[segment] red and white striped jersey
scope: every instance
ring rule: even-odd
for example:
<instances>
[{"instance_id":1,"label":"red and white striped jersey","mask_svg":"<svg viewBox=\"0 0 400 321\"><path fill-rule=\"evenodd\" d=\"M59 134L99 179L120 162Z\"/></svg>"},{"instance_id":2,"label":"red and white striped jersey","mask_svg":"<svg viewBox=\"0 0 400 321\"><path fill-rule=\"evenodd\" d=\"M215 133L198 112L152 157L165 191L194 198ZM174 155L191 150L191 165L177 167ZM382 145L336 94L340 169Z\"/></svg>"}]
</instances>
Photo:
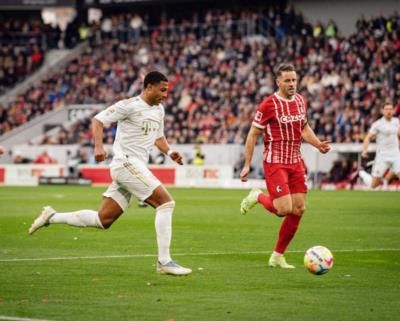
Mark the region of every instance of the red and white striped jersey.
<instances>
[{"instance_id":1,"label":"red and white striped jersey","mask_svg":"<svg viewBox=\"0 0 400 321\"><path fill-rule=\"evenodd\" d=\"M264 159L266 163L295 164L302 160L300 148L302 139L301 135L306 117L306 100L299 94L295 94L292 100L288 100L281 97L275 93L264 100L258 107L253 122L254 126L264 130L264 143L265 147L264 154Z\"/></svg>"}]
</instances>

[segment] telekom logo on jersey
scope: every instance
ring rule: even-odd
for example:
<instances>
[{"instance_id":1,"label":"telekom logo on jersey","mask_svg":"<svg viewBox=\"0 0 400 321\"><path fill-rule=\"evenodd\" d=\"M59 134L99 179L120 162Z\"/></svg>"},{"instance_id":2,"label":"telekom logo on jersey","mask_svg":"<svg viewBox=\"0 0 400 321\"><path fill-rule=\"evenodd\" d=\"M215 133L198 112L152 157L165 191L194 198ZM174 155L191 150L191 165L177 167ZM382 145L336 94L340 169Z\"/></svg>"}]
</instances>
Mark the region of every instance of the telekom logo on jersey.
<instances>
[{"instance_id":1,"label":"telekom logo on jersey","mask_svg":"<svg viewBox=\"0 0 400 321\"><path fill-rule=\"evenodd\" d=\"M305 118L305 114L300 114L296 115L282 115L279 120L280 120L281 123L287 123L299 121L303 121Z\"/></svg>"},{"instance_id":2,"label":"telekom logo on jersey","mask_svg":"<svg viewBox=\"0 0 400 321\"><path fill-rule=\"evenodd\" d=\"M280 116L279 121L282 123L287 123L299 121L303 121L305 118L305 114L299 114L295 115L284 115ZM263 113L259 111L257 111L255 116L255 120L257 121L261 121L263 116Z\"/></svg>"}]
</instances>

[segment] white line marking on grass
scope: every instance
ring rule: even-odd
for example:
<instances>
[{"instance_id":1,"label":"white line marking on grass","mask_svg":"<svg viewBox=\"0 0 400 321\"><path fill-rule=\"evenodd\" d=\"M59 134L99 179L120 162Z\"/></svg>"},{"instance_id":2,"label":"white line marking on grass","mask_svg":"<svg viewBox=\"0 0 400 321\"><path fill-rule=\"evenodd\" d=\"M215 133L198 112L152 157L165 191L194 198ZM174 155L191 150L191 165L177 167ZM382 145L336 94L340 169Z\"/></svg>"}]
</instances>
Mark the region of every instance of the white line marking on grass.
<instances>
[{"instance_id":1,"label":"white line marking on grass","mask_svg":"<svg viewBox=\"0 0 400 321\"><path fill-rule=\"evenodd\" d=\"M4 320L19 321L52 321L50 320L39 319L25 318L16 317L2 316L0 315L0 320Z\"/></svg>"},{"instance_id":2,"label":"white line marking on grass","mask_svg":"<svg viewBox=\"0 0 400 321\"><path fill-rule=\"evenodd\" d=\"M117 258L115 259L136 258L157 257L157 254L133 254L131 255L122 255L88 256L61 257L30 258L0 259L0 262L16 262L39 261L51 261L74 260L87 260L106 259L110 259ZM270 254L272 251L250 251L246 252L217 252L211 253L207 252L191 253L177 253L173 256L206 256L229 255L242 255L265 254ZM349 253L356 252L354 253L375 252L399 252L400 249L392 248L377 248L375 249L352 249L332 250L333 253ZM301 250L293 250L291 251L286 251L286 253L302 253L306 251Z\"/></svg>"}]
</instances>

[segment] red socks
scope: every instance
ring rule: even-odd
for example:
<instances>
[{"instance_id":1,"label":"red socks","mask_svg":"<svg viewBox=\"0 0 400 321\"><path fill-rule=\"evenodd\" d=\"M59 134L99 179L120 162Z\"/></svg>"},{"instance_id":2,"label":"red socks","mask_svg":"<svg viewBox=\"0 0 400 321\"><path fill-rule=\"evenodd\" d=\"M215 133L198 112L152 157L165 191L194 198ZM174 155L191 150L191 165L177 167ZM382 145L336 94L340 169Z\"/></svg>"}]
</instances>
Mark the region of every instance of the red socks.
<instances>
[{"instance_id":1,"label":"red socks","mask_svg":"<svg viewBox=\"0 0 400 321\"><path fill-rule=\"evenodd\" d=\"M275 246L275 251L279 253L283 254L296 233L297 230L301 219L301 216L296 215L292 214L288 214L284 219L281 225L277 242Z\"/></svg>"},{"instance_id":2,"label":"red socks","mask_svg":"<svg viewBox=\"0 0 400 321\"><path fill-rule=\"evenodd\" d=\"M276 208L274 207L273 202L270 196L263 193L262 193L260 194L259 195L257 201L264 206L265 209L272 213L276 214L277 212Z\"/></svg>"},{"instance_id":3,"label":"red socks","mask_svg":"<svg viewBox=\"0 0 400 321\"><path fill-rule=\"evenodd\" d=\"M293 214L289 214L284 217L279 233L279 237L275 246L275 251L279 253L283 254L296 233L302 216L295 215ZM277 214L277 211L273 204L272 200L270 196L263 193L258 195L258 202L263 205L265 209L272 213Z\"/></svg>"}]
</instances>

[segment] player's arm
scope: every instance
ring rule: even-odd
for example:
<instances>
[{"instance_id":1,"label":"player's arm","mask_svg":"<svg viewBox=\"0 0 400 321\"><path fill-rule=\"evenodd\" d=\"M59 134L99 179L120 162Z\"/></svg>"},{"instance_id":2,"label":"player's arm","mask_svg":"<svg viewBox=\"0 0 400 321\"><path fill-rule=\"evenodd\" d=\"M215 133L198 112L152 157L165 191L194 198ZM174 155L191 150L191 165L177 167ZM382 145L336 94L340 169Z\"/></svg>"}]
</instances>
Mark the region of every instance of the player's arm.
<instances>
[{"instance_id":1,"label":"player's arm","mask_svg":"<svg viewBox=\"0 0 400 321\"><path fill-rule=\"evenodd\" d=\"M103 137L104 127L107 127L116 122L125 119L133 110L125 101L121 100L103 110L94 116L92 120L92 129L94 140L94 145L95 149L94 153L95 155L95 160L98 162L104 161L107 157L107 152L104 147L103 142Z\"/></svg>"},{"instance_id":2,"label":"player's arm","mask_svg":"<svg viewBox=\"0 0 400 321\"><path fill-rule=\"evenodd\" d=\"M248 176L250 172L250 168L253 155L255 146L257 142L257 141L262 134L264 130L253 125L250 129L246 139L245 147L244 152L244 165L242 170L240 174L240 179L244 182L248 180Z\"/></svg>"},{"instance_id":3,"label":"player's arm","mask_svg":"<svg viewBox=\"0 0 400 321\"><path fill-rule=\"evenodd\" d=\"M308 124L309 123L305 123L305 124L302 131L302 137L306 142L310 144L316 148L322 153L327 153L330 149L330 141L320 141L318 137L317 137L312 129Z\"/></svg>"},{"instance_id":4,"label":"player's arm","mask_svg":"<svg viewBox=\"0 0 400 321\"><path fill-rule=\"evenodd\" d=\"M176 151L171 150L171 149L167 141L165 136L161 136L155 140L155 146L162 152L168 155L172 160L181 165L183 165L183 159L180 153Z\"/></svg>"},{"instance_id":5,"label":"player's arm","mask_svg":"<svg viewBox=\"0 0 400 321\"><path fill-rule=\"evenodd\" d=\"M104 147L103 142L103 135L104 127L103 123L99 120L93 117L92 122L92 130L94 142L94 155L96 162L100 162L105 160L107 157L107 153Z\"/></svg>"},{"instance_id":6,"label":"player's arm","mask_svg":"<svg viewBox=\"0 0 400 321\"><path fill-rule=\"evenodd\" d=\"M368 156L368 147L370 143L371 140L375 139L376 135L370 131L365 137L363 142L362 157L367 158Z\"/></svg>"}]
</instances>

